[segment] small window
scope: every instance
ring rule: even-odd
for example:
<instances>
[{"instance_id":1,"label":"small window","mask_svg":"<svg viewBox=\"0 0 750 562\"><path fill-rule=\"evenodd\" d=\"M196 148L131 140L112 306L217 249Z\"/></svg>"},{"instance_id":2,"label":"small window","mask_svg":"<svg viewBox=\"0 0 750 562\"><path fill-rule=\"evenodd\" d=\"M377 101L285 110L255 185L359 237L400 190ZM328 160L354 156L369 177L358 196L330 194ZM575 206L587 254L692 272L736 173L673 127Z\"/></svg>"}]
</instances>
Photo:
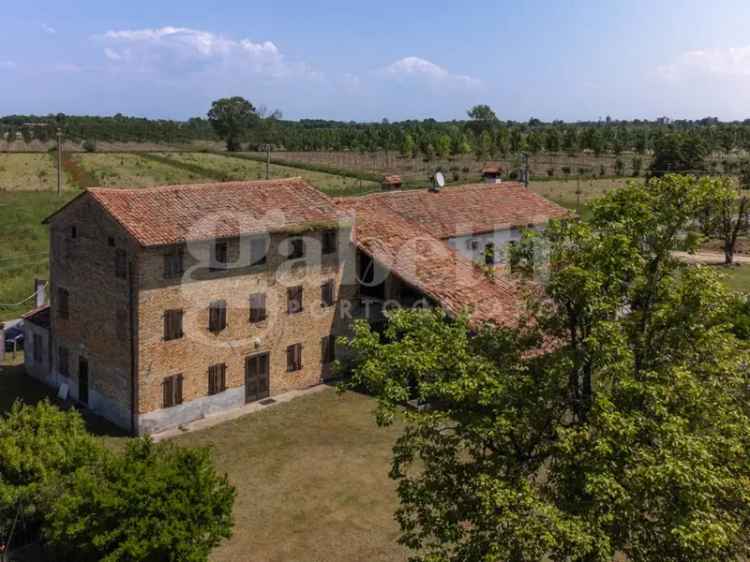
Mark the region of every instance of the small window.
<instances>
[{"instance_id":1,"label":"small window","mask_svg":"<svg viewBox=\"0 0 750 562\"><path fill-rule=\"evenodd\" d=\"M287 289L288 299L288 314L294 314L302 312L303 308L303 289L301 285L296 287L292 287Z\"/></svg>"},{"instance_id":2,"label":"small window","mask_svg":"<svg viewBox=\"0 0 750 562\"><path fill-rule=\"evenodd\" d=\"M335 336L329 335L321 338L321 364L329 364L335 361Z\"/></svg>"},{"instance_id":3,"label":"small window","mask_svg":"<svg viewBox=\"0 0 750 562\"><path fill-rule=\"evenodd\" d=\"M222 364L211 365L208 370L208 395L214 395L220 393L226 390L226 364Z\"/></svg>"},{"instance_id":4,"label":"small window","mask_svg":"<svg viewBox=\"0 0 750 562\"><path fill-rule=\"evenodd\" d=\"M183 323L183 310L167 310L164 314L164 339L168 341L181 338L183 335L182 327Z\"/></svg>"},{"instance_id":5,"label":"small window","mask_svg":"<svg viewBox=\"0 0 750 562\"><path fill-rule=\"evenodd\" d=\"M325 230L322 235L322 254L331 254L336 252L337 248L337 230Z\"/></svg>"},{"instance_id":6,"label":"small window","mask_svg":"<svg viewBox=\"0 0 750 562\"><path fill-rule=\"evenodd\" d=\"M267 247L265 238L253 238L250 242L250 253L251 265L256 266L265 264L267 260Z\"/></svg>"},{"instance_id":7,"label":"small window","mask_svg":"<svg viewBox=\"0 0 750 562\"><path fill-rule=\"evenodd\" d=\"M466 247L468 250L475 251L478 249L479 245L479 241L475 239L469 239L467 240L466 241Z\"/></svg>"},{"instance_id":8,"label":"small window","mask_svg":"<svg viewBox=\"0 0 750 562\"><path fill-rule=\"evenodd\" d=\"M63 319L69 319L69 292L66 288L58 287L57 292L57 301L58 318Z\"/></svg>"},{"instance_id":9,"label":"small window","mask_svg":"<svg viewBox=\"0 0 750 562\"><path fill-rule=\"evenodd\" d=\"M72 239L76 239L78 235L78 233L77 226L73 225L70 229L70 236Z\"/></svg>"},{"instance_id":10,"label":"small window","mask_svg":"<svg viewBox=\"0 0 750 562\"><path fill-rule=\"evenodd\" d=\"M173 250L164 255L164 278L173 278L181 276L183 273L183 253L181 249Z\"/></svg>"},{"instance_id":11,"label":"small window","mask_svg":"<svg viewBox=\"0 0 750 562\"><path fill-rule=\"evenodd\" d=\"M58 348L58 370L60 374L66 377L70 376L69 367L69 354L67 348L60 346Z\"/></svg>"},{"instance_id":12,"label":"small window","mask_svg":"<svg viewBox=\"0 0 750 562\"><path fill-rule=\"evenodd\" d=\"M43 337L39 334L33 334L32 343L33 341L33 359L34 363L43 363Z\"/></svg>"},{"instance_id":13,"label":"small window","mask_svg":"<svg viewBox=\"0 0 750 562\"><path fill-rule=\"evenodd\" d=\"M163 407L167 408L182 404L183 400L183 374L178 374L164 378L162 383L163 395Z\"/></svg>"},{"instance_id":14,"label":"small window","mask_svg":"<svg viewBox=\"0 0 750 562\"><path fill-rule=\"evenodd\" d=\"M212 249L211 264L211 269L216 270L226 269L228 261L228 243L225 241L217 241Z\"/></svg>"},{"instance_id":15,"label":"small window","mask_svg":"<svg viewBox=\"0 0 750 562\"><path fill-rule=\"evenodd\" d=\"M127 277L127 252L123 249L115 249L115 274L117 278L124 279Z\"/></svg>"},{"instance_id":16,"label":"small window","mask_svg":"<svg viewBox=\"0 0 750 562\"><path fill-rule=\"evenodd\" d=\"M289 245L288 250L288 259L298 259L304 257L304 240L301 238L291 238L287 240Z\"/></svg>"},{"instance_id":17,"label":"small window","mask_svg":"<svg viewBox=\"0 0 750 562\"><path fill-rule=\"evenodd\" d=\"M212 332L219 332L225 329L227 324L226 319L227 311L226 302L222 300L210 303L209 308L209 330Z\"/></svg>"},{"instance_id":18,"label":"small window","mask_svg":"<svg viewBox=\"0 0 750 562\"><path fill-rule=\"evenodd\" d=\"M249 321L253 323L263 322L266 318L266 295L263 293L257 293L250 296L250 310Z\"/></svg>"},{"instance_id":19,"label":"small window","mask_svg":"<svg viewBox=\"0 0 750 562\"><path fill-rule=\"evenodd\" d=\"M115 241L113 237L108 237L108 246L113 247L115 246Z\"/></svg>"},{"instance_id":20,"label":"small window","mask_svg":"<svg viewBox=\"0 0 750 562\"><path fill-rule=\"evenodd\" d=\"M321 307L329 307L334 305L334 284L333 280L329 280L321 285Z\"/></svg>"},{"instance_id":21,"label":"small window","mask_svg":"<svg viewBox=\"0 0 750 562\"><path fill-rule=\"evenodd\" d=\"M297 371L302 369L302 344L298 343L299 344L294 344L287 347L287 371L290 372Z\"/></svg>"}]
</instances>

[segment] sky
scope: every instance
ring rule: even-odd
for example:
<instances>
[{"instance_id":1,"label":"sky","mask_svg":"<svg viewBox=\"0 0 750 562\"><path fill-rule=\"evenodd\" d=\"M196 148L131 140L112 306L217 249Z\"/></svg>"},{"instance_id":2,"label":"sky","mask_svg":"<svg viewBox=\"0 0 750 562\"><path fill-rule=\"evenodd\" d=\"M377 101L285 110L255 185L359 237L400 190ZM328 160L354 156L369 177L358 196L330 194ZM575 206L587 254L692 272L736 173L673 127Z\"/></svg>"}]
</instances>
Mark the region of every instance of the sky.
<instances>
[{"instance_id":1,"label":"sky","mask_svg":"<svg viewBox=\"0 0 750 562\"><path fill-rule=\"evenodd\" d=\"M716 116L723 120L750 119L750 2L746 0L539 0L445 2L414 0L262 2L225 0L208 2L162 0L114 2L79 0L5 2L0 17L0 115L57 113L105 115L120 114L179 119L205 115L213 99L238 95L269 111L279 109L287 119L314 118L365 121L435 118L441 120L465 118L467 108L479 103L490 104L500 119L593 120L610 116L615 119L692 118Z\"/></svg>"}]
</instances>

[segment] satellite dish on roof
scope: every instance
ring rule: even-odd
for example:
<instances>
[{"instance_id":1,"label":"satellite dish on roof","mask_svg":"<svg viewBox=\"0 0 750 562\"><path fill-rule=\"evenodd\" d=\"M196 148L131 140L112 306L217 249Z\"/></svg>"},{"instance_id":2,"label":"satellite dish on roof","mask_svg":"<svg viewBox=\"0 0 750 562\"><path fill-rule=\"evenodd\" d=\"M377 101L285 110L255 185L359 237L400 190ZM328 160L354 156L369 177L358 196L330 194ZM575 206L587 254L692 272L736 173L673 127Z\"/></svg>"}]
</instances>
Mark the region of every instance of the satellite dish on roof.
<instances>
[{"instance_id":1,"label":"satellite dish on roof","mask_svg":"<svg viewBox=\"0 0 750 562\"><path fill-rule=\"evenodd\" d=\"M445 179L444 174L440 171L439 171L435 173L433 184L434 182L434 187L436 190L441 188L445 186Z\"/></svg>"}]
</instances>

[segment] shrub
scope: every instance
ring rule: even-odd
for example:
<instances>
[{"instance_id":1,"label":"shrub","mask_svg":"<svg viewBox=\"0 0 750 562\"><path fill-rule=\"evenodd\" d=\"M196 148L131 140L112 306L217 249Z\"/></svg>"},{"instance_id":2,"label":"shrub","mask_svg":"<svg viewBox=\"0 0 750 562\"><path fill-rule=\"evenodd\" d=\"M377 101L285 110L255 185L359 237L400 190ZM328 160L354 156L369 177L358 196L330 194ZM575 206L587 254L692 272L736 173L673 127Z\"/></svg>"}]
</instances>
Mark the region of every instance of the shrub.
<instances>
[{"instance_id":1,"label":"shrub","mask_svg":"<svg viewBox=\"0 0 750 562\"><path fill-rule=\"evenodd\" d=\"M552 167L551 167L546 170L548 177L553 177L555 173L555 169Z\"/></svg>"},{"instance_id":2,"label":"shrub","mask_svg":"<svg viewBox=\"0 0 750 562\"><path fill-rule=\"evenodd\" d=\"M570 175L572 170L570 166L563 166L561 169L563 173L567 176Z\"/></svg>"},{"instance_id":3,"label":"shrub","mask_svg":"<svg viewBox=\"0 0 750 562\"><path fill-rule=\"evenodd\" d=\"M46 537L58 553L81 562L133 560L152 560L206 562L212 548L231 536L233 504L236 492L225 476L217 476L208 448L182 448L171 444L155 445L148 437L131 442L123 456L111 455L104 457L95 470L77 472L53 506Z\"/></svg>"},{"instance_id":4,"label":"shrub","mask_svg":"<svg viewBox=\"0 0 750 562\"><path fill-rule=\"evenodd\" d=\"M96 152L96 145L95 141L90 139L87 139L83 141L82 145L81 145L84 151L91 153Z\"/></svg>"}]
</instances>

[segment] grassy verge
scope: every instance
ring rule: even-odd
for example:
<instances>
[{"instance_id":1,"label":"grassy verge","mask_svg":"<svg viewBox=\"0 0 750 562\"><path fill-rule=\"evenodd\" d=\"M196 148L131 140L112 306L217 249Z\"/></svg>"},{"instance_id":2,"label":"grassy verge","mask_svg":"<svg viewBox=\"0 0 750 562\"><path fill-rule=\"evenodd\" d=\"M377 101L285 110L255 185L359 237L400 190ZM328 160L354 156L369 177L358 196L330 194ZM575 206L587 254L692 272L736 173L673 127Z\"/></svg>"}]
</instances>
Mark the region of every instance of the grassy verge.
<instances>
[{"instance_id":1,"label":"grassy verge","mask_svg":"<svg viewBox=\"0 0 750 562\"><path fill-rule=\"evenodd\" d=\"M736 291L750 292L750 265L745 264L740 266L722 268L722 272L726 274L726 284L732 289Z\"/></svg>"},{"instance_id":2,"label":"grassy verge","mask_svg":"<svg viewBox=\"0 0 750 562\"><path fill-rule=\"evenodd\" d=\"M59 198L54 192L0 192L0 304L15 304L31 295L34 289L33 278L48 278L48 231L46 226L41 224L42 220L74 196L77 192L65 192ZM16 318L31 308L33 301L29 301L18 306L0 306L0 320Z\"/></svg>"}]
</instances>

